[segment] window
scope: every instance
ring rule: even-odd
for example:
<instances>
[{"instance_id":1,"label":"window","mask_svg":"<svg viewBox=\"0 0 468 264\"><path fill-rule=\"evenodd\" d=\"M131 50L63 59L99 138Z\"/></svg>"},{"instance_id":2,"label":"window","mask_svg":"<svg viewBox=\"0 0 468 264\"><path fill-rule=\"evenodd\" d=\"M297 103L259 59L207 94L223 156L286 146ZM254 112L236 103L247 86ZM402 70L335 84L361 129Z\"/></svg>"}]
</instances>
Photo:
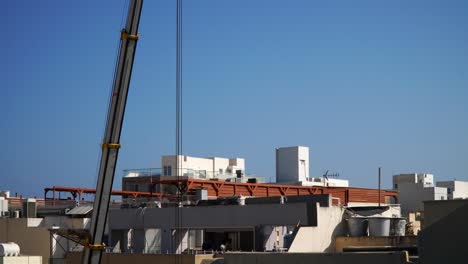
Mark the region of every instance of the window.
<instances>
[{"instance_id":1,"label":"window","mask_svg":"<svg viewBox=\"0 0 468 264\"><path fill-rule=\"evenodd\" d=\"M396 182L394 185L394 189L397 189L398 188L398 184Z\"/></svg>"},{"instance_id":2,"label":"window","mask_svg":"<svg viewBox=\"0 0 468 264\"><path fill-rule=\"evenodd\" d=\"M171 166L164 166L163 169L163 175L166 176L170 176L172 175L172 171Z\"/></svg>"},{"instance_id":3,"label":"window","mask_svg":"<svg viewBox=\"0 0 468 264\"><path fill-rule=\"evenodd\" d=\"M219 174L223 175L221 174L223 174L223 169L219 169Z\"/></svg>"}]
</instances>

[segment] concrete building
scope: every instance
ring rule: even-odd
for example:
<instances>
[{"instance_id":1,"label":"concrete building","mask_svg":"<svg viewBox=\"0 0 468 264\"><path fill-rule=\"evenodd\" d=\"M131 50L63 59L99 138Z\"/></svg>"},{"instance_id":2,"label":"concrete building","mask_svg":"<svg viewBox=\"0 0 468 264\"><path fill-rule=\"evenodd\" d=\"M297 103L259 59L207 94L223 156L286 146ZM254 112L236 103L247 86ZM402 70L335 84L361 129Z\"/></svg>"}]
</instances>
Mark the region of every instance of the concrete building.
<instances>
[{"instance_id":1,"label":"concrete building","mask_svg":"<svg viewBox=\"0 0 468 264\"><path fill-rule=\"evenodd\" d=\"M309 177L309 148L304 146L294 146L292 147L282 147L276 149L276 182L283 184L290 184L306 186L340 187L348 187L350 183L346 180L333 178L319 177Z\"/></svg>"},{"instance_id":2,"label":"concrete building","mask_svg":"<svg viewBox=\"0 0 468 264\"><path fill-rule=\"evenodd\" d=\"M415 212L424 211L424 205L423 201L438 200L447 200L447 188L443 187L435 187L434 182L434 178L432 174L424 174L422 173L418 174L414 173L412 174L402 174L393 176L393 188L398 191L398 200L401 205L401 209L404 216L410 213Z\"/></svg>"},{"instance_id":3,"label":"concrete building","mask_svg":"<svg viewBox=\"0 0 468 264\"><path fill-rule=\"evenodd\" d=\"M153 182L162 179L170 179L174 176L178 176L187 177L191 179L214 180L224 180L238 182L245 182L249 179L245 173L245 160L241 158L222 158L218 157L206 158L201 158L182 155L177 157L175 155L171 156L161 156L161 168L153 168L130 170L124 170L124 176L122 179L122 187L123 191L153 192L167 193L174 194L178 190L163 184L153 184ZM179 174L176 170L176 162L178 158L179 162Z\"/></svg>"},{"instance_id":4,"label":"concrete building","mask_svg":"<svg viewBox=\"0 0 468 264\"><path fill-rule=\"evenodd\" d=\"M284 147L276 149L276 183L284 183L305 182L309 177L309 148L302 146L296 146L292 147Z\"/></svg>"},{"instance_id":5,"label":"concrete building","mask_svg":"<svg viewBox=\"0 0 468 264\"><path fill-rule=\"evenodd\" d=\"M458 181L438 181L436 184L437 187L442 187L447 188L447 197L449 200L458 199L467 199L468 197L468 182Z\"/></svg>"},{"instance_id":6,"label":"concrete building","mask_svg":"<svg viewBox=\"0 0 468 264\"><path fill-rule=\"evenodd\" d=\"M75 248L78 244L59 236L53 235L49 232L49 228L58 227L76 229L81 229L86 228L89 223L89 218L73 218L65 216L50 216L43 218L0 218L0 243L5 242L14 242L18 244L21 250L21 254L33 256L38 256L42 259L43 263L63 263L66 252Z\"/></svg>"},{"instance_id":7,"label":"concrete building","mask_svg":"<svg viewBox=\"0 0 468 264\"><path fill-rule=\"evenodd\" d=\"M413 173L409 174L404 174L394 175L393 178L393 189L398 190L400 184L406 183L411 184L416 184L418 183L423 185L423 187L433 187L434 185L434 177L432 174L418 173Z\"/></svg>"},{"instance_id":8,"label":"concrete building","mask_svg":"<svg viewBox=\"0 0 468 264\"><path fill-rule=\"evenodd\" d=\"M219 178L225 179L226 178L236 177L238 170L241 174L245 174L245 160L241 158L224 158L216 157L206 158L192 157L184 155L177 156L161 156L162 176L186 176L194 178L206 179ZM177 159L178 159L180 170L179 175L177 175L176 166Z\"/></svg>"},{"instance_id":9,"label":"concrete building","mask_svg":"<svg viewBox=\"0 0 468 264\"><path fill-rule=\"evenodd\" d=\"M293 231L299 223L302 227L305 233L311 233L315 236L299 239L312 239L306 248L310 252L334 252L334 237L346 235L346 228L342 219L344 211L342 207L332 206L331 195L310 195L306 196L297 196L284 202L281 197L261 198L245 198L245 205L221 205L193 206L178 208L171 207L161 208L141 208L115 209L109 211L109 241L115 252L156 253L173 253L212 248L217 251L222 243L227 244L228 250L239 251L270 251L284 247L284 237L289 231ZM175 213L177 209L184 219L180 226L176 226ZM302 250L299 246L295 247L298 251Z\"/></svg>"}]
</instances>

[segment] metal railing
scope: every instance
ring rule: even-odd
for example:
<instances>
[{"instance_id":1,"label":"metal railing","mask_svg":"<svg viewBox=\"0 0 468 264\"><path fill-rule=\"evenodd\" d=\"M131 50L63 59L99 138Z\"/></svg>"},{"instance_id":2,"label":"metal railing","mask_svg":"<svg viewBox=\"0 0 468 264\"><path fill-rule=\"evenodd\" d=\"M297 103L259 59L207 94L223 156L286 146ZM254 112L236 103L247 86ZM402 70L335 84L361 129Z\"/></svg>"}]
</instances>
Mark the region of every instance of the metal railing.
<instances>
[{"instance_id":1,"label":"metal railing","mask_svg":"<svg viewBox=\"0 0 468 264\"><path fill-rule=\"evenodd\" d=\"M196 179L216 179L229 181L236 182L247 182L247 179L252 178L257 179L257 182L265 182L264 177L260 177L252 174L245 174L244 171L241 178L237 177L238 175L234 172L218 171L198 170L187 168L183 168L179 169L179 174L175 168L166 169L158 168L143 168L141 169L129 169L123 170L123 177L139 177L152 176L156 177L161 176L182 176L191 178Z\"/></svg>"}]
</instances>

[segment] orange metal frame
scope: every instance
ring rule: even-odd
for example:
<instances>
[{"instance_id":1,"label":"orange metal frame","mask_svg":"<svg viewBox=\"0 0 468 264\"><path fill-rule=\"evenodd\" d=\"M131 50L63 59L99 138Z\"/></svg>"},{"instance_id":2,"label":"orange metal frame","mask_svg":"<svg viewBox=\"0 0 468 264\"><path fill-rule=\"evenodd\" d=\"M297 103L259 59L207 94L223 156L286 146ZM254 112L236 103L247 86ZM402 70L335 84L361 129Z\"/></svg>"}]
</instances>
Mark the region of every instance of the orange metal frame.
<instances>
[{"instance_id":1,"label":"orange metal frame","mask_svg":"<svg viewBox=\"0 0 468 264\"><path fill-rule=\"evenodd\" d=\"M97 189L91 188L68 187L62 186L54 186L50 188L44 188L44 200L51 199L55 200L60 197L56 197L56 193L64 192L68 192L72 195L75 200L77 197L80 201L83 194L95 194ZM131 197L135 198L140 197L153 197L160 198L166 196L171 196L167 194L152 192L154 193L148 192L124 191L120 190L113 190L111 194L112 195L126 197ZM53 198L47 198L47 193L52 192Z\"/></svg>"},{"instance_id":2,"label":"orange metal frame","mask_svg":"<svg viewBox=\"0 0 468 264\"><path fill-rule=\"evenodd\" d=\"M372 189L348 187L333 187L311 186L288 185L259 183L244 183L185 178L180 180L152 180L154 184L170 184L178 186L179 189L186 193L190 193L197 189L207 189L209 196L223 197L230 196L241 196L239 195L260 197L283 196L307 195L316 194L330 194L335 198L339 198L341 204L347 204L350 202L375 203L379 203L379 196L378 189ZM380 198L380 202L387 203L392 197L396 203L398 201L397 192L388 190L381 190Z\"/></svg>"},{"instance_id":3,"label":"orange metal frame","mask_svg":"<svg viewBox=\"0 0 468 264\"><path fill-rule=\"evenodd\" d=\"M166 184L176 186L184 194L192 194L198 189L206 189L208 192L208 196L216 197L243 196L265 197L280 196L312 195L315 194L330 194L335 199L335 203L346 205L351 202L358 203L380 203L388 203L392 197L394 202L398 202L397 191L381 190L379 199L378 189L372 189L349 187L334 187L308 186L288 185L261 183L246 183L208 180L185 178L179 180L175 179L151 180L151 184ZM91 188L85 188L58 186L44 189L44 199L60 199L60 197L56 197L56 193L65 192L69 192L75 200L77 197L80 201L83 194L95 194L96 190ZM138 197L153 197L157 198L168 197L176 197L172 194L159 193L113 190L112 195L137 198ZM49 192L53 192L53 198L46 198Z\"/></svg>"}]
</instances>

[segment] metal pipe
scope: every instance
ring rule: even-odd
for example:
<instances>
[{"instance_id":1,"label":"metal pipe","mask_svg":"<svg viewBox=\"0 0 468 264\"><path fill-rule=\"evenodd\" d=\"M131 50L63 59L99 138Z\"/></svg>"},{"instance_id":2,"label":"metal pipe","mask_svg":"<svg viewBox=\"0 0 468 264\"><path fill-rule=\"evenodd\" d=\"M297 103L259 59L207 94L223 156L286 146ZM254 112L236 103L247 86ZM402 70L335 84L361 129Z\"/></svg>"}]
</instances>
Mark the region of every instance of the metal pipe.
<instances>
[{"instance_id":1,"label":"metal pipe","mask_svg":"<svg viewBox=\"0 0 468 264\"><path fill-rule=\"evenodd\" d=\"M378 205L380 208L381 204L381 167L379 167L378 170Z\"/></svg>"}]
</instances>

